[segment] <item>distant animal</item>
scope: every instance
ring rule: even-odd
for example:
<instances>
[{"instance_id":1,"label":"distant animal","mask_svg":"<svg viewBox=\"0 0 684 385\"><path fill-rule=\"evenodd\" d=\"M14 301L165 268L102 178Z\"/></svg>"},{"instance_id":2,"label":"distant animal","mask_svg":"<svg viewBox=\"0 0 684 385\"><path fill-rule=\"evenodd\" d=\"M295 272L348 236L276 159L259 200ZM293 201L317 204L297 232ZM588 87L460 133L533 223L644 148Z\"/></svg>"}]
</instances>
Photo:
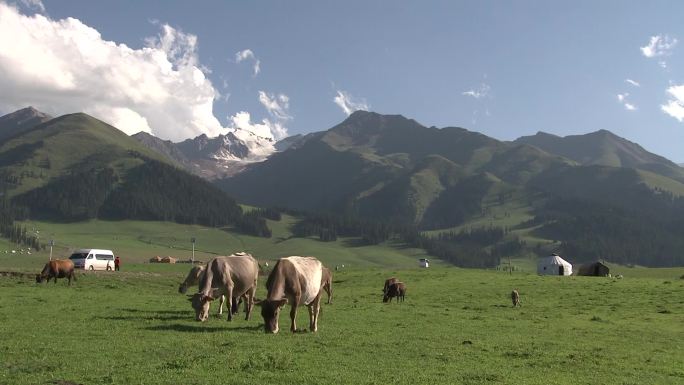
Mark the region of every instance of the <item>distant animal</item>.
<instances>
[{"instance_id":1,"label":"distant animal","mask_svg":"<svg viewBox=\"0 0 684 385\"><path fill-rule=\"evenodd\" d=\"M43 280L47 280L48 283L50 279L54 279L55 285L58 278L68 278L68 284L71 285L71 280L77 280L74 271L74 265L72 261L68 259L63 260L53 260L46 263L41 273L36 275L36 282L39 283L43 282Z\"/></svg>"},{"instance_id":2,"label":"distant animal","mask_svg":"<svg viewBox=\"0 0 684 385\"><path fill-rule=\"evenodd\" d=\"M386 294L391 284L398 282L398 279L394 277L391 277L387 279L386 278L383 289L382 291L384 296Z\"/></svg>"},{"instance_id":3,"label":"distant animal","mask_svg":"<svg viewBox=\"0 0 684 385\"><path fill-rule=\"evenodd\" d=\"M332 302L332 272L327 267L323 267L322 274L322 280L321 284L324 290L326 291L327 295L327 300L326 304L331 304Z\"/></svg>"},{"instance_id":4,"label":"distant animal","mask_svg":"<svg viewBox=\"0 0 684 385\"><path fill-rule=\"evenodd\" d=\"M623 275L619 274L620 275L616 275L615 278L618 279L622 279L623 277Z\"/></svg>"},{"instance_id":5,"label":"distant animal","mask_svg":"<svg viewBox=\"0 0 684 385\"><path fill-rule=\"evenodd\" d=\"M192 306L196 313L196 320L205 321L208 317L209 303L220 295L224 295L228 300L228 306L231 310L228 314L227 320L232 322L235 299L245 296L245 319L249 321L254 303L254 296L257 287L258 271L258 262L248 253L238 253L228 256L216 257L207 264L204 276L200 278L199 291L190 298Z\"/></svg>"},{"instance_id":6,"label":"distant animal","mask_svg":"<svg viewBox=\"0 0 684 385\"><path fill-rule=\"evenodd\" d=\"M401 282L392 282L389 286L383 296L383 302L391 302L391 299L396 297L398 303L401 298L402 303L405 299L406 287L405 283Z\"/></svg>"},{"instance_id":7,"label":"distant animal","mask_svg":"<svg viewBox=\"0 0 684 385\"><path fill-rule=\"evenodd\" d=\"M297 310L300 305L307 305L309 313L309 326L311 332L316 332L318 327L318 318L320 310L320 299L322 292L323 264L314 257L292 256L278 259L266 282L267 298L258 303L261 307L261 313L264 320L265 333L277 333L279 329L278 321L280 310L285 304L289 303L291 307L290 312L291 324L290 331L297 332L296 321Z\"/></svg>"},{"instance_id":8,"label":"distant animal","mask_svg":"<svg viewBox=\"0 0 684 385\"><path fill-rule=\"evenodd\" d=\"M513 290L511 293L511 299L514 307L520 306L520 296L518 291L517 290Z\"/></svg>"},{"instance_id":9,"label":"distant animal","mask_svg":"<svg viewBox=\"0 0 684 385\"><path fill-rule=\"evenodd\" d=\"M196 266L192 267L185 279L180 285L178 290L180 294L185 294L189 286L198 284L204 275L206 271L206 267L201 265ZM221 315L223 314L223 308L225 301L225 296L221 295L219 299L219 307L218 314ZM235 308L234 314L237 313L237 306L234 306Z\"/></svg>"}]
</instances>

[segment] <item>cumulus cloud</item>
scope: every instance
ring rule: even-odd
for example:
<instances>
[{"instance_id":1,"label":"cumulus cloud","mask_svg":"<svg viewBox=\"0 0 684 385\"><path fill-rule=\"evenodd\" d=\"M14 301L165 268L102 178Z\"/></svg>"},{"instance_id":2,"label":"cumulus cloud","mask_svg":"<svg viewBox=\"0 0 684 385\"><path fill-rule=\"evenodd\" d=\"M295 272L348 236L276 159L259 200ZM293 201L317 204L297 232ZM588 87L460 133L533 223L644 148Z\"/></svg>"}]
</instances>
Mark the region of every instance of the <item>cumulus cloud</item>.
<instances>
[{"instance_id":1,"label":"cumulus cloud","mask_svg":"<svg viewBox=\"0 0 684 385\"><path fill-rule=\"evenodd\" d=\"M670 99L667 103L661 106L661 110L668 115L676 119L680 122L684 122L684 84L682 85L675 85L671 86L667 89Z\"/></svg>"},{"instance_id":2,"label":"cumulus cloud","mask_svg":"<svg viewBox=\"0 0 684 385\"><path fill-rule=\"evenodd\" d=\"M629 79L625 79L625 83L626 82L631 85L636 87L640 87L641 86L640 83L634 80L627 78Z\"/></svg>"},{"instance_id":3,"label":"cumulus cloud","mask_svg":"<svg viewBox=\"0 0 684 385\"><path fill-rule=\"evenodd\" d=\"M337 90L337 95L333 98L334 103L340 107L347 116L358 110L368 111L370 107L365 99L355 97L345 91Z\"/></svg>"},{"instance_id":4,"label":"cumulus cloud","mask_svg":"<svg viewBox=\"0 0 684 385\"><path fill-rule=\"evenodd\" d=\"M251 49L246 49L235 54L235 60L237 64L243 61L249 60L253 62L253 76L259 75L260 71L260 60L256 57Z\"/></svg>"},{"instance_id":5,"label":"cumulus cloud","mask_svg":"<svg viewBox=\"0 0 684 385\"><path fill-rule=\"evenodd\" d=\"M270 115L274 118L280 120L289 120L292 118L289 112L289 97L284 94L276 94L270 93L263 91L259 91L259 99L260 103L264 106Z\"/></svg>"},{"instance_id":6,"label":"cumulus cloud","mask_svg":"<svg viewBox=\"0 0 684 385\"><path fill-rule=\"evenodd\" d=\"M261 123L252 122L250 112L241 111L230 117L233 126L238 129L247 131L261 138L278 140L287 137L288 135L287 129L279 122L273 122L268 119L263 119ZM244 140L246 139L237 134L237 136Z\"/></svg>"},{"instance_id":7,"label":"cumulus cloud","mask_svg":"<svg viewBox=\"0 0 684 385\"><path fill-rule=\"evenodd\" d=\"M145 39L145 46L137 49L103 39L98 31L73 18L54 20L39 14L27 17L16 8L0 1L0 106L0 110L11 111L31 105L53 115L83 111L109 123L129 134L144 130L162 138L178 141L204 133L212 137L236 129L236 121L246 127L244 115L236 115L233 126L223 127L213 113L213 104L220 94L205 75L208 70L199 63L197 52L197 37L166 25L161 25L158 36ZM282 135L283 128L273 125L273 134L261 133L264 137ZM251 125L261 131L261 125Z\"/></svg>"},{"instance_id":8,"label":"cumulus cloud","mask_svg":"<svg viewBox=\"0 0 684 385\"><path fill-rule=\"evenodd\" d=\"M472 97L476 99L478 99L485 98L490 96L491 87L488 85L484 83L483 83L476 87L471 89L467 91L462 92L462 95Z\"/></svg>"}]
</instances>

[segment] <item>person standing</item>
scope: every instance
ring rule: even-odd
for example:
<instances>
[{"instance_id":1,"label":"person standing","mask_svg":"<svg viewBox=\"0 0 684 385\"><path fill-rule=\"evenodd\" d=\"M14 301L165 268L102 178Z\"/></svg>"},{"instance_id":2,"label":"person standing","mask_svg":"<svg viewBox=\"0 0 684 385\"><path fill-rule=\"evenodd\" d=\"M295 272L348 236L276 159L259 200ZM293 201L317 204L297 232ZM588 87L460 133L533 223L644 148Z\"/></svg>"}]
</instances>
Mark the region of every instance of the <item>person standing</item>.
<instances>
[{"instance_id":1,"label":"person standing","mask_svg":"<svg viewBox=\"0 0 684 385\"><path fill-rule=\"evenodd\" d=\"M117 255L114 260L114 263L115 271L119 271L120 269L120 259Z\"/></svg>"}]
</instances>

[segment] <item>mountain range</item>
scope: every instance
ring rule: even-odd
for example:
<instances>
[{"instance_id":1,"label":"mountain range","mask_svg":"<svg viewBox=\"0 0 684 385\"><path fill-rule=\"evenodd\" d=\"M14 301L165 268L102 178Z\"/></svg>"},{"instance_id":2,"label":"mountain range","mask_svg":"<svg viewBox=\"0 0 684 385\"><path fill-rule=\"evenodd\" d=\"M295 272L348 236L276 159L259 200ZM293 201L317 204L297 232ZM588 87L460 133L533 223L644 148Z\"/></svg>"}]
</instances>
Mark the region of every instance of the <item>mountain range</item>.
<instances>
[{"instance_id":1,"label":"mountain range","mask_svg":"<svg viewBox=\"0 0 684 385\"><path fill-rule=\"evenodd\" d=\"M142 132L129 137L110 126L82 113L53 118L32 109L25 109L0 118L0 168L5 196L32 209L31 215L50 213L50 217L59 220L98 216L198 221L181 215L189 208L182 200L194 201L196 207L224 207L221 212L236 221L233 197L239 202L264 207L277 207L414 226L420 231L436 234L484 227L505 229L507 237L527 245L524 252L542 253L556 251L575 254L578 259L609 259L617 262L656 265L684 264L684 241L679 240L684 227L684 170L676 164L606 130L586 134L560 137L542 132L507 143L460 127L431 128L401 116L358 111L328 130L287 138L278 142L239 130L211 139L203 135L175 144ZM104 183L110 187L99 192L68 187L87 177L95 185ZM205 213L201 220L207 223L220 223L216 216ZM187 172L200 176L213 184L189 176Z\"/></svg>"}]
</instances>

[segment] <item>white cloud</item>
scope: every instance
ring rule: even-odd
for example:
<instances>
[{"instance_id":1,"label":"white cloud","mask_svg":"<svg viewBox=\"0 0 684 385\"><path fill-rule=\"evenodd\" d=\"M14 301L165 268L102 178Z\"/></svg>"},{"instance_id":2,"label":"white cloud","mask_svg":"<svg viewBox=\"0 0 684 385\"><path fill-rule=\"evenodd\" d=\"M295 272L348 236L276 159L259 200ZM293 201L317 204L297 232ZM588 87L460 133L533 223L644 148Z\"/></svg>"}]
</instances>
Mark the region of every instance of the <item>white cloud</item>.
<instances>
[{"instance_id":1,"label":"white cloud","mask_svg":"<svg viewBox=\"0 0 684 385\"><path fill-rule=\"evenodd\" d=\"M625 79L625 83L626 82L631 85L636 87L640 87L640 83L634 80L627 78L629 79Z\"/></svg>"},{"instance_id":2,"label":"white cloud","mask_svg":"<svg viewBox=\"0 0 684 385\"><path fill-rule=\"evenodd\" d=\"M105 121L130 134L140 131L146 131L165 139L181 140L203 134L214 136L231 131L235 126L223 127L213 113L213 104L221 95L205 75L207 70L199 62L197 52L197 37L183 32L168 25L160 25L159 35L145 40L147 46L137 49L111 41L104 40L98 31L73 18L54 20L39 14L29 16L21 14L18 9L0 1L0 106L0 110L11 111L31 105L55 116L75 112L85 112ZM274 135L282 135L283 129L272 124Z\"/></svg>"},{"instance_id":3,"label":"white cloud","mask_svg":"<svg viewBox=\"0 0 684 385\"><path fill-rule=\"evenodd\" d=\"M21 4L22 4L29 9L37 11L41 13L45 13L46 9L44 5L41 0L20 0Z\"/></svg>"},{"instance_id":4,"label":"white cloud","mask_svg":"<svg viewBox=\"0 0 684 385\"><path fill-rule=\"evenodd\" d=\"M665 105L661 105L661 110L672 117L676 119L680 122L684 121L684 84L680 85L671 86L667 89L670 99Z\"/></svg>"},{"instance_id":5,"label":"white cloud","mask_svg":"<svg viewBox=\"0 0 684 385\"><path fill-rule=\"evenodd\" d=\"M253 76L259 75L260 71L260 60L256 57L251 49L246 49L236 53L235 58L236 64L246 60L250 60L253 61Z\"/></svg>"},{"instance_id":6,"label":"white cloud","mask_svg":"<svg viewBox=\"0 0 684 385\"><path fill-rule=\"evenodd\" d=\"M631 94L627 93L623 93L625 94L617 94L616 96L618 100L618 102L624 106L626 110L633 111L637 109L637 107L633 104L627 101L627 97Z\"/></svg>"},{"instance_id":7,"label":"white cloud","mask_svg":"<svg viewBox=\"0 0 684 385\"><path fill-rule=\"evenodd\" d=\"M484 83L481 84L476 88L471 89L467 91L462 92L462 95L467 96L474 97L472 98L478 99L485 98L490 96L491 87L488 85Z\"/></svg>"},{"instance_id":8,"label":"white cloud","mask_svg":"<svg viewBox=\"0 0 684 385\"><path fill-rule=\"evenodd\" d=\"M241 111L229 118L231 121L233 126L238 129L248 131L261 138L272 139L278 140L288 136L287 129L279 122L272 122L268 119L263 119L261 123L253 123L251 120L251 116L249 112ZM237 132L237 136L244 140Z\"/></svg>"},{"instance_id":9,"label":"white cloud","mask_svg":"<svg viewBox=\"0 0 684 385\"><path fill-rule=\"evenodd\" d=\"M648 44L640 49L643 55L648 58L661 57L670 55L672 50L676 45L678 41L676 38L671 38L667 35L657 35L651 37ZM664 61L660 61L661 66L666 65Z\"/></svg>"},{"instance_id":10,"label":"white cloud","mask_svg":"<svg viewBox=\"0 0 684 385\"><path fill-rule=\"evenodd\" d=\"M340 107L347 116L358 110L368 111L370 107L364 98L357 98L345 91L337 90L337 95L333 98L334 103Z\"/></svg>"},{"instance_id":11,"label":"white cloud","mask_svg":"<svg viewBox=\"0 0 684 385\"><path fill-rule=\"evenodd\" d=\"M276 94L268 93L264 91L259 91L259 100L262 105L266 108L269 114L274 118L280 120L289 120L292 118L289 114L289 97L284 94Z\"/></svg>"}]
</instances>

